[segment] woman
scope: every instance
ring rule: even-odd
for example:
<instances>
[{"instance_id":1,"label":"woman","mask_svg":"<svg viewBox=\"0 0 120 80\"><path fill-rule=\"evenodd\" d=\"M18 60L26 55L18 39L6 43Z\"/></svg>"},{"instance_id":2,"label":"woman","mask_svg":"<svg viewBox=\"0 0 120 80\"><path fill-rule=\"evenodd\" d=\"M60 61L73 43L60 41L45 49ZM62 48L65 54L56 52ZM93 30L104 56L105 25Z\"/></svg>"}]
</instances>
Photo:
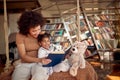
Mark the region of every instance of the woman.
<instances>
[{"instance_id":1,"label":"woman","mask_svg":"<svg viewBox=\"0 0 120 80\"><path fill-rule=\"evenodd\" d=\"M51 62L51 60L49 59L41 58L37 58L37 56L39 45L37 41L38 34L40 34L42 25L43 25L44 21L42 15L38 13L30 11L26 12L23 13L18 21L18 25L19 33L17 33L16 38L16 42L19 54L21 59L21 63L16 66L12 76L12 80L29 80L32 70L33 69L34 71L35 63L37 63L41 62L43 64L47 64Z\"/></svg>"}]
</instances>

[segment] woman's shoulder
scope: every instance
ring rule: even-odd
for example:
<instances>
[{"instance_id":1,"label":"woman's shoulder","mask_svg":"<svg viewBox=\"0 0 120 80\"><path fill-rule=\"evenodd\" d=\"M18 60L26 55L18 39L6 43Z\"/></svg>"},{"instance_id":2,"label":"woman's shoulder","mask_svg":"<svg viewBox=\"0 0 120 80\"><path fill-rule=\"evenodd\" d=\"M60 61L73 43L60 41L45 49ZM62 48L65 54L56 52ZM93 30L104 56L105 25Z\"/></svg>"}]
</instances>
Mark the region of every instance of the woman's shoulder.
<instances>
[{"instance_id":1,"label":"woman's shoulder","mask_svg":"<svg viewBox=\"0 0 120 80\"><path fill-rule=\"evenodd\" d=\"M26 36L20 33L17 33L16 36L16 43L19 44L24 42Z\"/></svg>"},{"instance_id":2,"label":"woman's shoulder","mask_svg":"<svg viewBox=\"0 0 120 80\"><path fill-rule=\"evenodd\" d=\"M16 36L16 38L25 38L26 36L20 33L17 33Z\"/></svg>"}]
</instances>

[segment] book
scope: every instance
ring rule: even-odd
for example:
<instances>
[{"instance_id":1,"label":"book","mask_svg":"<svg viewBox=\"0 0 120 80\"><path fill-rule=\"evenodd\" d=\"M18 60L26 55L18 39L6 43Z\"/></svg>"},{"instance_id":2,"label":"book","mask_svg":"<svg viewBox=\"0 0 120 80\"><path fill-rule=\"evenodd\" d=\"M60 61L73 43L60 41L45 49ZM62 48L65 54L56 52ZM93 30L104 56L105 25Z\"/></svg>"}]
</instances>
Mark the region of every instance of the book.
<instances>
[{"instance_id":1,"label":"book","mask_svg":"<svg viewBox=\"0 0 120 80\"><path fill-rule=\"evenodd\" d=\"M56 30L61 29L63 25L61 24L56 24Z\"/></svg>"},{"instance_id":2,"label":"book","mask_svg":"<svg viewBox=\"0 0 120 80\"><path fill-rule=\"evenodd\" d=\"M99 16L95 14L94 17L95 20L101 20Z\"/></svg>"},{"instance_id":3,"label":"book","mask_svg":"<svg viewBox=\"0 0 120 80\"><path fill-rule=\"evenodd\" d=\"M62 36L64 31L65 30L58 30L60 31L55 31L54 36Z\"/></svg>"},{"instance_id":4,"label":"book","mask_svg":"<svg viewBox=\"0 0 120 80\"><path fill-rule=\"evenodd\" d=\"M84 54L85 59L86 58L92 55L92 52L91 54L90 50L87 49Z\"/></svg>"},{"instance_id":5,"label":"book","mask_svg":"<svg viewBox=\"0 0 120 80\"><path fill-rule=\"evenodd\" d=\"M81 40L87 39L88 38L86 34L84 33L83 32L80 36Z\"/></svg>"},{"instance_id":6,"label":"book","mask_svg":"<svg viewBox=\"0 0 120 80\"><path fill-rule=\"evenodd\" d=\"M68 50L63 53L64 52L60 53L62 52L58 53L60 52L54 53L54 52L49 54L47 58L47 59L51 59L52 61L52 62L46 65L43 65L43 67L50 67L54 66L58 64L65 59L66 53L67 55L69 48Z\"/></svg>"},{"instance_id":7,"label":"book","mask_svg":"<svg viewBox=\"0 0 120 80\"><path fill-rule=\"evenodd\" d=\"M99 40L96 40L97 48L100 49L102 48L102 46Z\"/></svg>"},{"instance_id":8,"label":"book","mask_svg":"<svg viewBox=\"0 0 120 80\"><path fill-rule=\"evenodd\" d=\"M55 31L52 31L50 32L51 36L54 36Z\"/></svg>"},{"instance_id":9,"label":"book","mask_svg":"<svg viewBox=\"0 0 120 80\"><path fill-rule=\"evenodd\" d=\"M107 16L103 15L99 15L102 21L103 20L108 20Z\"/></svg>"},{"instance_id":10,"label":"book","mask_svg":"<svg viewBox=\"0 0 120 80\"><path fill-rule=\"evenodd\" d=\"M52 62L46 65L43 65L43 67L50 67L54 66L58 64L65 59L66 55L70 53L69 52L71 48L71 46L67 47L67 49L63 51L54 51L48 55L47 59L51 59L52 61Z\"/></svg>"}]
</instances>

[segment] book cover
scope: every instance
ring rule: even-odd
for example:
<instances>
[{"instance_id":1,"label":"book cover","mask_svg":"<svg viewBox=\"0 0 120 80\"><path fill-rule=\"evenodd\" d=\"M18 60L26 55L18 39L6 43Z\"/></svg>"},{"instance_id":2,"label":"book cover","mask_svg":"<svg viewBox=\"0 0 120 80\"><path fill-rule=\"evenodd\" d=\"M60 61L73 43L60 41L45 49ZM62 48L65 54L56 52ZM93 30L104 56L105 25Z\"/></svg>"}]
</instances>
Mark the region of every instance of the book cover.
<instances>
[{"instance_id":1,"label":"book cover","mask_svg":"<svg viewBox=\"0 0 120 80\"><path fill-rule=\"evenodd\" d=\"M67 53L66 51L64 54L62 53L63 54L59 53L56 54L54 53L49 54L47 58L52 60L52 62L46 65L43 65L43 67L49 67L54 66L64 60L65 56Z\"/></svg>"},{"instance_id":2,"label":"book cover","mask_svg":"<svg viewBox=\"0 0 120 80\"><path fill-rule=\"evenodd\" d=\"M101 50L102 46L99 40L96 40L96 43L99 50L100 48Z\"/></svg>"},{"instance_id":3,"label":"book cover","mask_svg":"<svg viewBox=\"0 0 120 80\"><path fill-rule=\"evenodd\" d=\"M50 25L47 24L45 28L47 28L44 30L50 30Z\"/></svg>"},{"instance_id":4,"label":"book cover","mask_svg":"<svg viewBox=\"0 0 120 80\"><path fill-rule=\"evenodd\" d=\"M42 30L45 30L47 25L44 25L42 28Z\"/></svg>"},{"instance_id":5,"label":"book cover","mask_svg":"<svg viewBox=\"0 0 120 80\"><path fill-rule=\"evenodd\" d=\"M56 30L57 30L62 28L62 24L57 24L56 26Z\"/></svg>"},{"instance_id":6,"label":"book cover","mask_svg":"<svg viewBox=\"0 0 120 80\"><path fill-rule=\"evenodd\" d=\"M62 30L58 30L60 31L55 31L54 36L62 36L62 35L64 31Z\"/></svg>"}]
</instances>

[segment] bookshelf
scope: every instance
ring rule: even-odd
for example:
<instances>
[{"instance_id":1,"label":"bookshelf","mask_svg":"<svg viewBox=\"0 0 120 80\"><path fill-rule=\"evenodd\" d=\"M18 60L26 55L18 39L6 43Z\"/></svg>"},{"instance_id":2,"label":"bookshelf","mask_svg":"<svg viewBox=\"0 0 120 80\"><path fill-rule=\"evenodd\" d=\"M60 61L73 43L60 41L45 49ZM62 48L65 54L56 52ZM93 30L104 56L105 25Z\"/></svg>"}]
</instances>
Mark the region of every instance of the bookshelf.
<instances>
[{"instance_id":1,"label":"bookshelf","mask_svg":"<svg viewBox=\"0 0 120 80\"><path fill-rule=\"evenodd\" d=\"M119 20L114 17L112 17L114 18L110 17L114 15L106 14L93 14L95 15L87 16L89 21L90 26L92 34L94 38L93 38L96 45L96 47L102 61L104 59L104 55L108 53L109 53L109 56L112 55L112 51L117 48L118 42L118 41L115 37L115 29L114 31L115 26L114 22L118 21L116 20Z\"/></svg>"},{"instance_id":2,"label":"bookshelf","mask_svg":"<svg viewBox=\"0 0 120 80\"><path fill-rule=\"evenodd\" d=\"M55 46L61 49L61 51L56 51L57 53L61 53L64 52L67 48L69 46L69 40L67 39L67 36L66 36L66 30L65 29L63 23L47 23L42 27L42 32L46 32L46 33L49 33L51 35L51 43L54 44ZM63 51L61 52L61 51Z\"/></svg>"},{"instance_id":3,"label":"bookshelf","mask_svg":"<svg viewBox=\"0 0 120 80\"><path fill-rule=\"evenodd\" d=\"M66 27L67 33L68 31L68 37L70 38L68 38L71 44L72 45L77 39L77 34L76 36L77 32L77 27L75 23L64 22L64 24Z\"/></svg>"},{"instance_id":4,"label":"bookshelf","mask_svg":"<svg viewBox=\"0 0 120 80\"><path fill-rule=\"evenodd\" d=\"M81 4L80 10L81 9L83 16L85 19L87 25L90 32L95 46L97 50L97 52L95 51L96 53L100 52L98 53L102 52L104 56L104 52L105 54L107 50L109 53L111 52L111 49L115 49L117 46L118 41L116 40L114 34L115 36L115 33L113 29L114 25L113 22L117 20L116 19L115 17L113 18L112 19L111 15L107 15L108 13L105 15L104 13L106 12L104 12L101 14L91 14L87 15L83 9ZM99 53L100 58L101 60L101 57ZM89 55L92 56L92 55L93 54ZM112 54L108 54L110 55Z\"/></svg>"},{"instance_id":5,"label":"bookshelf","mask_svg":"<svg viewBox=\"0 0 120 80\"><path fill-rule=\"evenodd\" d=\"M92 56L97 53L94 52L95 50L94 42L93 42L91 34L86 23L84 18L82 17L84 16L80 16L80 34L79 32L80 36L80 41L81 41L87 44L88 45L88 49L86 51L84 56L86 57L84 58L87 58ZM66 19L65 17L63 22L65 26L66 30L66 31L68 34L68 38L70 42L71 46L75 41L78 41L78 35L77 35L78 33L77 29L78 31L78 26L76 21L76 17L75 16L77 15L70 15L72 16L68 16Z\"/></svg>"},{"instance_id":6,"label":"bookshelf","mask_svg":"<svg viewBox=\"0 0 120 80\"><path fill-rule=\"evenodd\" d=\"M78 35L77 35L78 33L77 29L78 31L78 26L76 21L75 20L76 18L75 17L76 15L73 16L72 14L73 17L69 16L69 18L67 18L68 20L65 19L63 23L65 23L65 25L67 29L66 30L68 33L70 38L69 39L72 45L77 39L78 41ZM90 32L84 18L82 17L84 16L80 16L80 31L79 29L80 33L79 32L80 36L80 41L84 41L87 45L91 46L95 45L94 44L92 40ZM73 19L74 17L74 21ZM71 18L72 18L72 19L71 20Z\"/></svg>"},{"instance_id":7,"label":"bookshelf","mask_svg":"<svg viewBox=\"0 0 120 80\"><path fill-rule=\"evenodd\" d=\"M113 29L115 32L115 37L118 41L117 49L118 48L120 48L120 2L118 2L114 1L113 5L109 5L112 6L114 6L114 10L108 12L114 15L110 16L110 18L114 19L113 24L114 24L114 28Z\"/></svg>"},{"instance_id":8,"label":"bookshelf","mask_svg":"<svg viewBox=\"0 0 120 80\"><path fill-rule=\"evenodd\" d=\"M116 47L114 44L113 46L114 42L118 42L114 40L116 40L114 36L115 32L113 31L112 26L110 23L111 23L111 21L103 20L100 19L99 21L98 19L96 20L95 16L89 16L88 18L90 22L93 34L94 34L96 45L97 43L97 48L100 49L111 49ZM99 16L96 17L101 18ZM90 19L93 18L95 19Z\"/></svg>"},{"instance_id":9,"label":"bookshelf","mask_svg":"<svg viewBox=\"0 0 120 80\"><path fill-rule=\"evenodd\" d=\"M120 19L120 11L118 6L120 6L116 1L113 1L113 3L109 4L108 7L107 7L104 9L99 13L95 13L89 14L87 15L84 10L82 10L87 23L88 23L89 27L88 25L90 31L92 35L92 37L96 47L96 51L100 54L99 55L101 59L101 53L103 58L108 52L109 54L109 56L113 54L113 53L116 49L120 48L120 33L119 28L120 30L120 23L119 25Z\"/></svg>"}]
</instances>

